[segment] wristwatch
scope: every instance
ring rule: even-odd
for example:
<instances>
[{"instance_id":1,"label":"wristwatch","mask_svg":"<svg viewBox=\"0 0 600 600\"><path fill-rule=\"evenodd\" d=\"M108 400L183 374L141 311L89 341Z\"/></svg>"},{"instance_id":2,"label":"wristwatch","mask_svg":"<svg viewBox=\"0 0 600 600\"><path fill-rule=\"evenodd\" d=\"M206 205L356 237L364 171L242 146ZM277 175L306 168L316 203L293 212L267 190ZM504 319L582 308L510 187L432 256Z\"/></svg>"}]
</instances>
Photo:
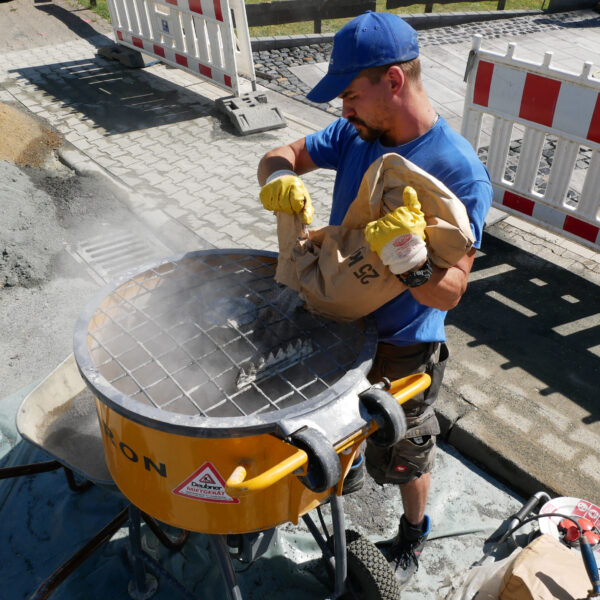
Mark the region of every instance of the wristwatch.
<instances>
[{"instance_id":1,"label":"wristwatch","mask_svg":"<svg viewBox=\"0 0 600 600\"><path fill-rule=\"evenodd\" d=\"M432 274L432 267L429 256L426 261L418 270L402 274L398 274L396 275L399 280L408 287L412 288L417 287L427 282L430 278Z\"/></svg>"}]
</instances>

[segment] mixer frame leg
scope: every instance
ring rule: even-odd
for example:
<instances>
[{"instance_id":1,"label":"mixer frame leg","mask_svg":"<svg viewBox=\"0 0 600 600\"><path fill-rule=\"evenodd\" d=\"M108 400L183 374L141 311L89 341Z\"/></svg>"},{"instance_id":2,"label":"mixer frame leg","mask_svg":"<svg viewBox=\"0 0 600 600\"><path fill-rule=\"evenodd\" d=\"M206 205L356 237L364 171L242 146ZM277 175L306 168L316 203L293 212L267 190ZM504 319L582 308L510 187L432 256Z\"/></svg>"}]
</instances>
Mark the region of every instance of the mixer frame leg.
<instances>
[{"instance_id":1,"label":"mixer frame leg","mask_svg":"<svg viewBox=\"0 0 600 600\"><path fill-rule=\"evenodd\" d=\"M334 598L340 597L344 592L346 586L347 570L347 555L345 525L345 519L343 503L343 498L333 493L331 496L331 505L333 529L334 550L335 562Z\"/></svg>"},{"instance_id":2,"label":"mixer frame leg","mask_svg":"<svg viewBox=\"0 0 600 600\"><path fill-rule=\"evenodd\" d=\"M323 535L308 513L303 515L302 519L322 551L328 570L334 579L334 595L327 600L333 600L342 596L346 590L347 570L347 547L345 527L345 514L343 508L343 497L332 492L330 499L333 530L333 535L330 537L319 507L317 509L323 530ZM331 550L331 541L333 541L333 554Z\"/></svg>"},{"instance_id":3,"label":"mixer frame leg","mask_svg":"<svg viewBox=\"0 0 600 600\"><path fill-rule=\"evenodd\" d=\"M131 548L131 557L133 569L133 580L129 582L128 591L130 597L134 600L146 600L152 597L156 592L158 588L158 582L156 577L146 572L142 558L141 535L141 511L133 505L129 505L129 537Z\"/></svg>"},{"instance_id":4,"label":"mixer frame leg","mask_svg":"<svg viewBox=\"0 0 600 600\"><path fill-rule=\"evenodd\" d=\"M242 600L242 594L237 582L230 554L226 542L226 535L208 535L211 548L218 560L228 596L228 600Z\"/></svg>"}]
</instances>

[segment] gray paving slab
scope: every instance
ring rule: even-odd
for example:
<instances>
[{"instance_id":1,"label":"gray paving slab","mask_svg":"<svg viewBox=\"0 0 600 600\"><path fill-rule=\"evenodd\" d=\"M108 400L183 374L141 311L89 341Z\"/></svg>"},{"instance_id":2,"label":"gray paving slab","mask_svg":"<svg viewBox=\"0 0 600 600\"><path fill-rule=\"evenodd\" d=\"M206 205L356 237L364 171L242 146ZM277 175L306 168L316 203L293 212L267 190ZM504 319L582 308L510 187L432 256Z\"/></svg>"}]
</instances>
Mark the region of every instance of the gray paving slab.
<instances>
[{"instance_id":1,"label":"gray paving slab","mask_svg":"<svg viewBox=\"0 0 600 600\"><path fill-rule=\"evenodd\" d=\"M600 261L595 254L513 218L489 220L482 251L477 256L469 290L460 306L449 314L448 335L453 354L438 409L446 440L517 490L527 494L542 488L559 495L578 496L600 503L600 418L597 400L600 349L597 323ZM23 45L14 42L3 49L0 64L0 99L30 107L70 140L73 151L68 161L80 170L98 168L129 193L130 207L177 251L216 247L277 249L274 221L267 219L258 202L257 163L265 151L303 136L329 122L339 111L339 103L316 108L300 97L324 68L323 63L289 69L299 80L296 91L273 85L260 87L285 111L287 128L245 137L237 136L231 124L215 108L214 101L223 91L186 73L157 64L134 72L97 56L96 48L113 40L107 28L95 36L65 35L59 43ZM488 33L482 47L505 52L508 41L517 41L517 55L541 63L544 47L554 51L556 61L577 71L587 56L597 60L597 13L583 10L566 23L590 19L590 27L553 26L545 31L497 33L489 26L463 27L444 33L427 31L422 49L425 86L432 91L438 109L457 129L460 125L462 80L472 32ZM333 182L332 172L317 172L304 177L316 207L315 227L326 224Z\"/></svg>"},{"instance_id":2,"label":"gray paving slab","mask_svg":"<svg viewBox=\"0 0 600 600\"><path fill-rule=\"evenodd\" d=\"M461 92L461 99L464 99L464 94L466 87L466 82L463 82L465 61L464 51L460 53L460 57L449 53L437 52L430 57L424 56L422 62L422 68L423 76L429 81L436 81L450 88Z\"/></svg>"}]
</instances>

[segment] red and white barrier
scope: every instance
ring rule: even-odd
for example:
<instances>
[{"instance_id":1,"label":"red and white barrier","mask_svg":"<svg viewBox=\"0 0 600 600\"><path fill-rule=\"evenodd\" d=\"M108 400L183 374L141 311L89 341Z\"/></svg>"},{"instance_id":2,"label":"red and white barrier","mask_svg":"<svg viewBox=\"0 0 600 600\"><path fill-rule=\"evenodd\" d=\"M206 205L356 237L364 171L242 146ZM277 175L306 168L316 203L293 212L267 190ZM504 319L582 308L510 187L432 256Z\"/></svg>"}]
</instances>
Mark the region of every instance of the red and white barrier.
<instances>
[{"instance_id":1,"label":"red and white barrier","mask_svg":"<svg viewBox=\"0 0 600 600\"><path fill-rule=\"evenodd\" d=\"M256 81L245 9L243 0L107 0L115 34L118 43L152 56L161 61L194 74L223 88L234 95L239 96L239 75L246 76L252 83L254 90Z\"/></svg>"},{"instance_id":2,"label":"red and white barrier","mask_svg":"<svg viewBox=\"0 0 600 600\"><path fill-rule=\"evenodd\" d=\"M570 73L551 67L552 52L547 52L541 65L515 58L516 43L509 44L505 56L481 50L481 36L475 36L468 64L468 76L462 127L462 133L477 151L487 143L487 166L494 188L494 205L587 246L600 250L600 80L591 76L592 63L586 61L580 74ZM540 161L550 139L552 140L551 167L546 181L540 186ZM515 129L519 137L520 149L514 178L506 178L507 160L516 160L511 145ZM484 131L484 115L488 115L494 120L490 131Z\"/></svg>"}]
</instances>

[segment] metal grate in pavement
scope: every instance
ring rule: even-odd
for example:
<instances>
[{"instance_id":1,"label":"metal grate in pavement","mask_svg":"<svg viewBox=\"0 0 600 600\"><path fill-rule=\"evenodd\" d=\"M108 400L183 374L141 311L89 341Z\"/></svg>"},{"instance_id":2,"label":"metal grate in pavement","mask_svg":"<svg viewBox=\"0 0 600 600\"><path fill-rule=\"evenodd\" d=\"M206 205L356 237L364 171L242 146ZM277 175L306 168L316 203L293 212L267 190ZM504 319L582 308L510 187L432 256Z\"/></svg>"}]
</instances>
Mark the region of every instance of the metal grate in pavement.
<instances>
[{"instance_id":1,"label":"metal grate in pavement","mask_svg":"<svg viewBox=\"0 0 600 600\"><path fill-rule=\"evenodd\" d=\"M141 233L122 230L115 231L113 227L107 228L106 233L99 234L80 242L74 246L70 246L66 249L72 257L80 263L85 265L92 276L98 283L103 284L132 269L148 263L172 253L169 249L150 233L145 231Z\"/></svg>"}]
</instances>

